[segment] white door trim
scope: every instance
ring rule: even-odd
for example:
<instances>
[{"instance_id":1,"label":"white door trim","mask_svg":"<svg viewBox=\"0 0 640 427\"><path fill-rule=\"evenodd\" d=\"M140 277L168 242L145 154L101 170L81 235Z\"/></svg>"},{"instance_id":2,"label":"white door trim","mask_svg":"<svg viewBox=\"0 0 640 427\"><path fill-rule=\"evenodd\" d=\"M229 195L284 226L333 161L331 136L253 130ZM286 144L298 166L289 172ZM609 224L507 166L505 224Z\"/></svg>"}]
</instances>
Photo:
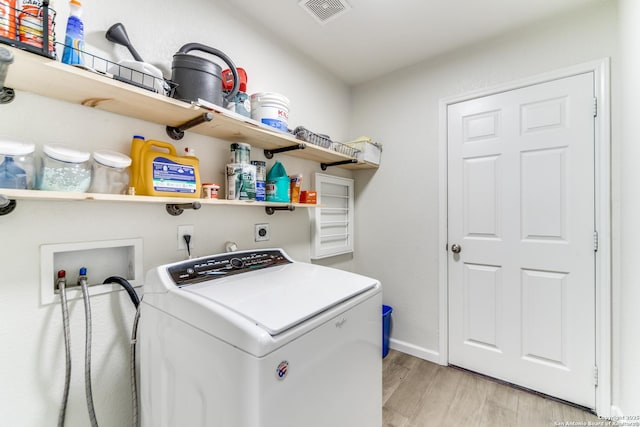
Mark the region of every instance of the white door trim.
<instances>
[{"instance_id":1,"label":"white door trim","mask_svg":"<svg viewBox=\"0 0 640 427\"><path fill-rule=\"evenodd\" d=\"M611 202L610 185L611 181L610 160L611 141L610 96L610 61L608 57L591 62L585 63L493 87L448 98L441 99L439 105L439 231L438 244L440 249L438 262L439 268L438 278L439 284L439 364L448 365L448 277L447 270L448 254L446 250L448 230L447 193L447 110L449 105L456 103L588 72L593 72L598 112L595 122L595 210L596 227L599 235L598 249L595 262L596 268L596 363L598 367L598 386L596 390L596 410L598 415L608 417L611 413L611 292Z\"/></svg>"}]
</instances>

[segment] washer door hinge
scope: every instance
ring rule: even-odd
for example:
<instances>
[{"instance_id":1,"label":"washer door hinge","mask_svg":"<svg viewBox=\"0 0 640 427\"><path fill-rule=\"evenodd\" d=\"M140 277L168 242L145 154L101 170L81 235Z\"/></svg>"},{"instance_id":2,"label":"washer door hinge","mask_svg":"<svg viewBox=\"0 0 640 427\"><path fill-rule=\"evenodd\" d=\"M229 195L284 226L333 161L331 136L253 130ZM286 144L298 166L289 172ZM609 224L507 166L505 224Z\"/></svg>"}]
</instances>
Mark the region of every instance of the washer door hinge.
<instances>
[{"instance_id":1,"label":"washer door hinge","mask_svg":"<svg viewBox=\"0 0 640 427\"><path fill-rule=\"evenodd\" d=\"M597 117L598 113L598 104L597 99L595 96L593 99L593 117Z\"/></svg>"},{"instance_id":2,"label":"washer door hinge","mask_svg":"<svg viewBox=\"0 0 640 427\"><path fill-rule=\"evenodd\" d=\"M598 382L599 378L598 373L598 368L599 367L595 366L593 368L593 378L594 386L598 387Z\"/></svg>"},{"instance_id":3,"label":"washer door hinge","mask_svg":"<svg viewBox=\"0 0 640 427\"><path fill-rule=\"evenodd\" d=\"M595 230L593 235L594 241L594 252L597 252L598 250L599 242L599 238L597 230L596 232Z\"/></svg>"}]
</instances>

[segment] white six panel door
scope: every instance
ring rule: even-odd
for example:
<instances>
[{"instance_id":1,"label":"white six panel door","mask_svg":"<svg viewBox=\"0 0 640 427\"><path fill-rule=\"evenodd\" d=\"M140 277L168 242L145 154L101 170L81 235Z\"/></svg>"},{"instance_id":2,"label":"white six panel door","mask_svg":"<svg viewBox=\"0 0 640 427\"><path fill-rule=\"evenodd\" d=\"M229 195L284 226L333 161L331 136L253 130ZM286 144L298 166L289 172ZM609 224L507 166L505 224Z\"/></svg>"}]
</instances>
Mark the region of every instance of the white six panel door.
<instances>
[{"instance_id":1,"label":"white six panel door","mask_svg":"<svg viewBox=\"0 0 640 427\"><path fill-rule=\"evenodd\" d=\"M513 383L591 408L595 408L594 366L595 362L594 167L594 78L592 72L454 104L448 110L449 363ZM459 255L450 251L453 243L462 247Z\"/></svg>"}]
</instances>

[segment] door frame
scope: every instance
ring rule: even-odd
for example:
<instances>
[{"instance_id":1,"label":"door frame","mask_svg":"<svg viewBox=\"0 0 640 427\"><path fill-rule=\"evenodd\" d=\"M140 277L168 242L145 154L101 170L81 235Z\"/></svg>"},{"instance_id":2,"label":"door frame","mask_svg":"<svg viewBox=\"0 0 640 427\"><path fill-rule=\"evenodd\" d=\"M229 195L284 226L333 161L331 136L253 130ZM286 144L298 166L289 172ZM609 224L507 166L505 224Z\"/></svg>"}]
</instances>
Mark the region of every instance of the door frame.
<instances>
[{"instance_id":1,"label":"door frame","mask_svg":"<svg viewBox=\"0 0 640 427\"><path fill-rule=\"evenodd\" d=\"M516 89L589 72L594 72L594 93L597 100L597 113L594 124L595 160L595 226L598 233L598 249L595 253L595 358L598 369L598 384L596 388L596 411L599 416L611 417L611 364L612 332L611 303L612 299L611 276L611 172L610 167L611 145L610 90L610 58L584 63L488 88L442 99L439 103L439 226L438 246L440 249L438 258L439 322L439 355L438 362L443 365L447 365L449 360L448 347L448 251L446 250L448 241L448 160L447 156L448 146L447 132L448 126L447 112L449 105Z\"/></svg>"}]
</instances>

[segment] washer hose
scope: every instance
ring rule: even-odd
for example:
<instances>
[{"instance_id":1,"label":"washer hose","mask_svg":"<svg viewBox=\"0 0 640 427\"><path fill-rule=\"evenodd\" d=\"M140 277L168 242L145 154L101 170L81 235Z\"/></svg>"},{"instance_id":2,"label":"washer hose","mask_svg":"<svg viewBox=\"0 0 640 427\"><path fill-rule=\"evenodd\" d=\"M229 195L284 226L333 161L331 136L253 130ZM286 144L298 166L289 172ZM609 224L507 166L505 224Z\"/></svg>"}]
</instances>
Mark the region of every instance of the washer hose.
<instances>
[{"instance_id":1,"label":"washer hose","mask_svg":"<svg viewBox=\"0 0 640 427\"><path fill-rule=\"evenodd\" d=\"M135 290L131 284L125 279L121 277L117 276L111 276L103 281L103 284L114 283L120 284L124 288L128 294L132 302L136 308L140 305L140 300Z\"/></svg>"},{"instance_id":2,"label":"washer hose","mask_svg":"<svg viewBox=\"0 0 640 427\"><path fill-rule=\"evenodd\" d=\"M65 380L62 403L61 404L58 420L58 427L63 427L64 425L69 394L71 375L71 360L70 335L68 305L66 297L66 273L63 269L58 272L58 278L57 285L60 295L63 323L63 328L65 348Z\"/></svg>"},{"instance_id":3,"label":"washer hose","mask_svg":"<svg viewBox=\"0 0 640 427\"><path fill-rule=\"evenodd\" d=\"M78 282L82 289L83 298L85 311L86 325L85 354L85 390L91 427L98 427L93 400L91 382L91 312L88 289L86 272L86 268L82 267L80 270L79 274Z\"/></svg>"},{"instance_id":4,"label":"washer hose","mask_svg":"<svg viewBox=\"0 0 640 427\"><path fill-rule=\"evenodd\" d=\"M86 328L85 353L85 390L91 427L98 427L93 400L91 381L91 343L92 337L91 314L87 281L86 268L82 267L79 273L78 283L82 290L85 310ZM103 284L114 283L120 284L127 292L136 309L131 339L130 356L130 371L132 390L133 416L133 427L138 427L138 413L136 357L137 331L140 314L139 306L140 299L132 285L124 278L117 276L111 276L104 280ZM71 361L70 334L68 305L66 297L66 274L65 270L59 270L57 285L60 293L65 347L65 382L63 396L58 419L58 427L63 427L66 415L71 377Z\"/></svg>"},{"instance_id":5,"label":"washer hose","mask_svg":"<svg viewBox=\"0 0 640 427\"><path fill-rule=\"evenodd\" d=\"M138 305L135 315L131 338L130 357L130 373L132 397L133 413L133 420L132 427L138 427L138 419L139 415L138 413L139 405L138 401L137 382L136 357L137 332L138 328L138 323L140 316L140 308Z\"/></svg>"},{"instance_id":6,"label":"washer hose","mask_svg":"<svg viewBox=\"0 0 640 427\"><path fill-rule=\"evenodd\" d=\"M136 355L136 350L138 323L140 316L140 299L135 290L128 280L118 276L111 276L103 281L103 284L114 283L120 284L127 292L133 304L136 308L130 343L130 375L132 398L133 420L132 427L138 427L139 407L138 399L137 382Z\"/></svg>"}]
</instances>

